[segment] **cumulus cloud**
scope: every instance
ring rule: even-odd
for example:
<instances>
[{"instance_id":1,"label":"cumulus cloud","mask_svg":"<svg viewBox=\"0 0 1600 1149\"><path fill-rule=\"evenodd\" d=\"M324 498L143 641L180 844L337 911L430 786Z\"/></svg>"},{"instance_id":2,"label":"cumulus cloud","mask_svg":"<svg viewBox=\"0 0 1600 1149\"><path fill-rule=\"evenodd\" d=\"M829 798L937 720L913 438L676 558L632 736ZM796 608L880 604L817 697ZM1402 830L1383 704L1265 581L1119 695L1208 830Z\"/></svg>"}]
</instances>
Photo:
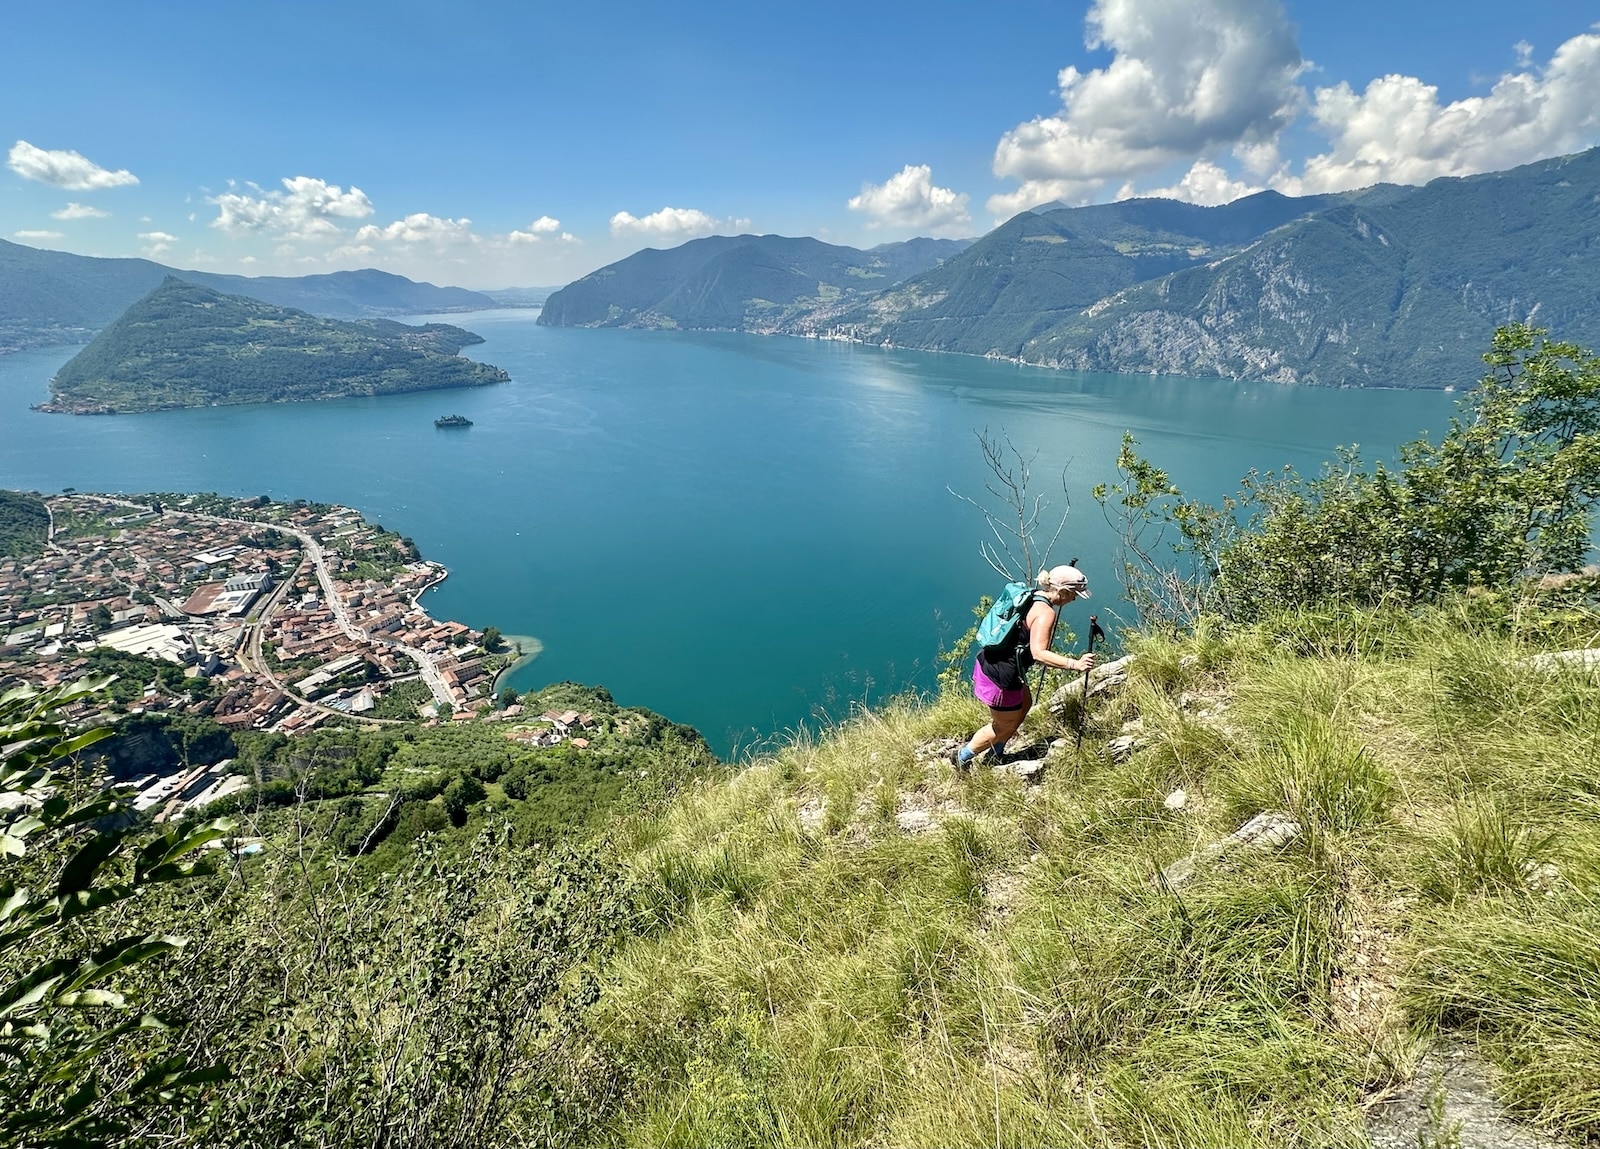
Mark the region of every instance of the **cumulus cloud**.
<instances>
[{"instance_id":1,"label":"cumulus cloud","mask_svg":"<svg viewBox=\"0 0 1600 1149\"><path fill-rule=\"evenodd\" d=\"M1219 165L1207 160L1198 160L1175 184L1165 187L1136 191L1132 181L1125 183L1114 198L1121 200L1137 197L1177 199L1205 206L1218 206L1265 189L1243 181L1234 179Z\"/></svg>"},{"instance_id":2,"label":"cumulus cloud","mask_svg":"<svg viewBox=\"0 0 1600 1149\"><path fill-rule=\"evenodd\" d=\"M18 140L9 151L7 167L24 178L45 183L67 190L94 190L139 184L139 179L126 169L111 171L101 167L75 151L41 149L23 140Z\"/></svg>"},{"instance_id":3,"label":"cumulus cloud","mask_svg":"<svg viewBox=\"0 0 1600 1149\"><path fill-rule=\"evenodd\" d=\"M220 210L211 226L232 234L273 233L296 239L329 238L343 234L335 219L359 219L373 215L374 208L365 193L353 186L348 190L312 177L298 176L282 179L284 191L266 191L253 184L246 185L254 194L229 191L208 199Z\"/></svg>"},{"instance_id":4,"label":"cumulus cloud","mask_svg":"<svg viewBox=\"0 0 1600 1149\"><path fill-rule=\"evenodd\" d=\"M664 207L658 211L642 217L636 217L625 211L619 211L609 220L612 236L620 238L637 236L666 241L682 241L724 231L736 233L750 229L750 219L731 218L720 221L697 209Z\"/></svg>"},{"instance_id":5,"label":"cumulus cloud","mask_svg":"<svg viewBox=\"0 0 1600 1149\"><path fill-rule=\"evenodd\" d=\"M170 250L172 243L176 242L178 237L170 233L158 230L138 233L138 238L146 243L145 254L152 257L163 254Z\"/></svg>"},{"instance_id":6,"label":"cumulus cloud","mask_svg":"<svg viewBox=\"0 0 1600 1149\"><path fill-rule=\"evenodd\" d=\"M1548 156L1582 150L1600 138L1600 35L1592 32L1573 37L1558 47L1546 66L1503 74L1488 93L1441 105L1436 87L1411 76L1390 75L1371 81L1359 95L1345 82L1317 90L1311 116L1331 140L1330 150L1307 160L1299 174L1281 172L1272 185L1292 195L1341 190L1385 182L1419 184L1440 176L1458 176L1503 169ZM1527 55L1526 45L1517 45L1519 60Z\"/></svg>"},{"instance_id":7,"label":"cumulus cloud","mask_svg":"<svg viewBox=\"0 0 1600 1149\"><path fill-rule=\"evenodd\" d=\"M969 195L933 185L930 165L908 165L879 186L863 182L861 193L847 201L848 209L867 214L869 228L886 227L932 231L936 233L966 230L972 221L967 209Z\"/></svg>"},{"instance_id":8,"label":"cumulus cloud","mask_svg":"<svg viewBox=\"0 0 1600 1149\"><path fill-rule=\"evenodd\" d=\"M1110 180L1123 180L1220 149L1273 140L1298 114L1305 96L1297 81L1304 63L1279 0L1096 0L1087 17L1087 47L1111 51L1111 63L1084 73L1070 66L1058 73L1061 111L1014 127L1001 138L992 163L996 176L1022 181L1016 190L991 197L987 207L1002 217L1057 198L1073 202L1089 199Z\"/></svg>"},{"instance_id":9,"label":"cumulus cloud","mask_svg":"<svg viewBox=\"0 0 1600 1149\"><path fill-rule=\"evenodd\" d=\"M560 232L560 222L546 214L535 220L525 229L517 229L510 232L506 238L511 244L532 243L540 242L543 238ZM562 233L563 238L570 239L570 234Z\"/></svg>"},{"instance_id":10,"label":"cumulus cloud","mask_svg":"<svg viewBox=\"0 0 1600 1149\"><path fill-rule=\"evenodd\" d=\"M70 201L65 207L51 213L52 218L60 220L74 220L92 218L107 218L111 213L94 207Z\"/></svg>"},{"instance_id":11,"label":"cumulus cloud","mask_svg":"<svg viewBox=\"0 0 1600 1149\"><path fill-rule=\"evenodd\" d=\"M24 239L56 239L63 238L63 233L49 230L20 230L13 233L15 238Z\"/></svg>"},{"instance_id":12,"label":"cumulus cloud","mask_svg":"<svg viewBox=\"0 0 1600 1149\"><path fill-rule=\"evenodd\" d=\"M411 214L386 226L366 225L358 230L355 237L358 244L365 244L377 241L408 244L424 243L437 245L464 242L475 242L477 238L470 230L470 219L453 219L437 217L425 212Z\"/></svg>"}]
</instances>

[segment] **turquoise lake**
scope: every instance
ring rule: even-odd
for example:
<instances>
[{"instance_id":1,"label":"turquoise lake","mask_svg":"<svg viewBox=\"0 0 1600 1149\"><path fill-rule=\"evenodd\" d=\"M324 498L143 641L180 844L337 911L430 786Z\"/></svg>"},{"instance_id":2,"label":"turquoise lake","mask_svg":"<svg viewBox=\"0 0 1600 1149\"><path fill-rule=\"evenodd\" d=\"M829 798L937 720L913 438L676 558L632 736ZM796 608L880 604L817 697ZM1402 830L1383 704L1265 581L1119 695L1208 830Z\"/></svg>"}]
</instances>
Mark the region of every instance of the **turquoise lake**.
<instances>
[{"instance_id":1,"label":"turquoise lake","mask_svg":"<svg viewBox=\"0 0 1600 1149\"><path fill-rule=\"evenodd\" d=\"M31 412L74 347L0 357L0 486L48 491L202 490L344 503L409 537L453 574L424 600L433 614L541 639L545 651L511 681L519 690L565 679L606 684L620 703L646 706L699 728L725 754L890 692L931 685L938 650L971 623L970 606L1000 583L979 557L983 520L950 490L981 498L986 478L976 432L1004 433L1031 455L1038 489L1060 501L1058 474L1065 464L1073 508L1053 562L1078 556L1096 595L1063 615L1081 635L1092 609L1112 633L1118 604L1111 533L1088 491L1110 478L1124 429L1188 492L1218 499L1252 468L1318 470L1337 445L1359 443L1368 458L1391 459L1398 443L1446 427L1457 397L1434 392L1302 389L1261 384L1054 372L986 360L757 336L538 328L532 310L437 316L487 338L467 353L508 370L514 382L487 388L318 403L231 407L95 418ZM470 430L436 430L432 419L450 412L470 417Z\"/></svg>"}]
</instances>

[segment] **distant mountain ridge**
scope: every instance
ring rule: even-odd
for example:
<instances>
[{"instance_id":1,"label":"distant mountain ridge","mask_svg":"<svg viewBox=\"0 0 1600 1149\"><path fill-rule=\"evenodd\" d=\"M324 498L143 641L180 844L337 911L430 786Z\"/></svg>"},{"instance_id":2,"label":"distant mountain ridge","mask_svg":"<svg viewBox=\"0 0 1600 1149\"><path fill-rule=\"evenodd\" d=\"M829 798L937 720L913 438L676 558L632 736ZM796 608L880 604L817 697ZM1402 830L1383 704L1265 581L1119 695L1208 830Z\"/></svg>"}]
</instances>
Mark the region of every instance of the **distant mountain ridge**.
<instances>
[{"instance_id":1,"label":"distant mountain ridge","mask_svg":"<svg viewBox=\"0 0 1600 1149\"><path fill-rule=\"evenodd\" d=\"M134 304L59 370L51 382L52 400L40 410L79 414L107 414L214 405L310 400L489 384L510 380L500 368L459 357L461 348L484 341L476 334L445 324L410 326L386 319L334 320L211 289L169 276L154 290Z\"/></svg>"},{"instance_id":2,"label":"distant mountain ridge","mask_svg":"<svg viewBox=\"0 0 1600 1149\"><path fill-rule=\"evenodd\" d=\"M483 309L499 306L491 297L460 288L435 286L373 269L296 277L250 277L178 270L145 259L89 257L28 247L0 240L0 352L86 341L170 276L227 294L237 294L331 318L356 318Z\"/></svg>"},{"instance_id":3,"label":"distant mountain ridge","mask_svg":"<svg viewBox=\"0 0 1600 1149\"><path fill-rule=\"evenodd\" d=\"M1482 374L1481 356L1496 325L1525 320L1550 328L1554 337L1600 346L1600 148L1503 172L1433 181L1421 187L1379 185L1354 192L1298 197L1267 191L1216 208L1154 198L1070 209L1055 205L1020 214L980 239L894 281L890 273L853 291L803 291L801 266L776 264L773 255L801 242L762 236L758 252L732 248L733 240L698 241L667 252L645 252L608 266L551 297L541 322L596 326L684 326L834 338L896 347L957 352L1058 368L1225 377L1320 385L1435 387L1470 384Z\"/></svg>"},{"instance_id":4,"label":"distant mountain ridge","mask_svg":"<svg viewBox=\"0 0 1600 1149\"><path fill-rule=\"evenodd\" d=\"M866 251L802 237L740 235L704 237L667 250L647 248L561 288L546 299L539 323L557 326L674 328L774 332L820 307L873 294L958 254L971 241L922 239L882 245Z\"/></svg>"}]
</instances>

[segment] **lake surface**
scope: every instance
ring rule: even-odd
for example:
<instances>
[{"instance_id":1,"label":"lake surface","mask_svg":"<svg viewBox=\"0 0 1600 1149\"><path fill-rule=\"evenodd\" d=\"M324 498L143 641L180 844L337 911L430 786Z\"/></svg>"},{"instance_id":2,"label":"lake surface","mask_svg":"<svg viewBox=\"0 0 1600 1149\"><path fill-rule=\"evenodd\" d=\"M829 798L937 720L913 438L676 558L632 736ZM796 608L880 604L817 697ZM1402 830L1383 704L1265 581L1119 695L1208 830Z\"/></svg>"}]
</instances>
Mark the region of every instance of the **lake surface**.
<instances>
[{"instance_id":1,"label":"lake surface","mask_svg":"<svg viewBox=\"0 0 1600 1149\"><path fill-rule=\"evenodd\" d=\"M1112 536L1088 490L1109 479L1124 429L1189 493L1218 499L1250 468L1317 470L1338 444L1359 443L1369 458L1391 459L1399 442L1446 427L1456 396L1408 391L1317 390L1216 381L1054 372L977 359L759 336L537 328L533 310L438 316L486 337L469 355L505 368L514 381L497 387L329 402L231 407L93 418L30 412L73 347L0 356L0 486L48 491L202 490L343 503L408 536L453 574L424 600L433 614L542 640L544 653L514 676L519 690L565 679L606 684L620 703L646 706L700 728L722 753L896 690L931 685L937 651L971 624L970 606L1000 583L978 555L983 519L949 490L980 497L987 479L975 432L1003 432L1030 455L1040 489L1061 504L1059 472L1065 465L1073 509L1053 562L1078 556L1096 594L1063 614L1080 635L1093 609L1110 631L1117 605ZM473 419L470 430L436 430L432 419L451 412Z\"/></svg>"}]
</instances>

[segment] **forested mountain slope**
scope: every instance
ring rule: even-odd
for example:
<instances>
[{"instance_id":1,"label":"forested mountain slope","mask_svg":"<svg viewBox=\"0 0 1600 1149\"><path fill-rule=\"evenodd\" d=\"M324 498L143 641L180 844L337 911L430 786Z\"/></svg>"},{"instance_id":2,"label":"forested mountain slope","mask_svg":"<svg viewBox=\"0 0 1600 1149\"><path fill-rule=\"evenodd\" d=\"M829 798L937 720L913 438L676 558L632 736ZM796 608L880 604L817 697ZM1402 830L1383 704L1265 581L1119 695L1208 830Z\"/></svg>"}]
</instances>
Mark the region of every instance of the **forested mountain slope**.
<instances>
[{"instance_id":1,"label":"forested mountain slope","mask_svg":"<svg viewBox=\"0 0 1600 1149\"><path fill-rule=\"evenodd\" d=\"M866 296L933 266L963 249L967 241L916 239L861 251L808 237L747 236L699 238L669 250L646 249L588 275L550 295L538 322L555 326L678 327L692 329L770 331L817 305Z\"/></svg>"}]
</instances>

